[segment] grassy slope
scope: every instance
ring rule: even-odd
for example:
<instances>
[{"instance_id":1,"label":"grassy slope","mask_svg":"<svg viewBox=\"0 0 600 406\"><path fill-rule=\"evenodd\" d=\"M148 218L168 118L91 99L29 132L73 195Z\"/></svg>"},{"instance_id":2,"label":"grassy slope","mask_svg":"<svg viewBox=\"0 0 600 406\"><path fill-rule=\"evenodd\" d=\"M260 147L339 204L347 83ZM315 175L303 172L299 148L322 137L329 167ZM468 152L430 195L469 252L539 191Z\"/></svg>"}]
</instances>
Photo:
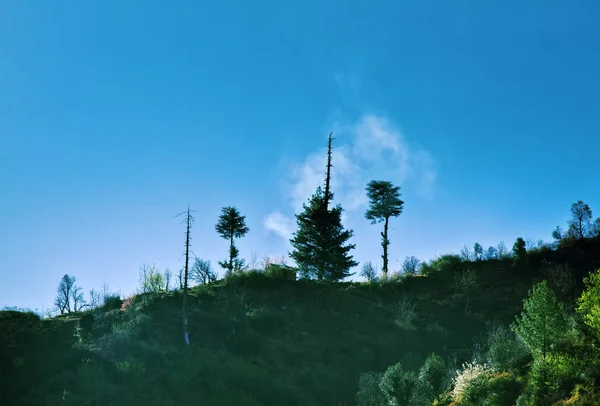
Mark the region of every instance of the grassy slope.
<instances>
[{"instance_id":1,"label":"grassy slope","mask_svg":"<svg viewBox=\"0 0 600 406\"><path fill-rule=\"evenodd\" d=\"M508 324L519 311L528 289L540 276L520 274L505 262L491 261L458 265L477 269L481 287L472 294L468 312L464 312L465 299L451 287L456 269L444 269L429 276L408 278L401 284L370 285L354 283L318 284L313 281L286 282L266 278L262 275L250 275L192 289L190 316L192 348L184 348L181 321L181 295L175 292L152 297L138 297L127 310L101 308L75 317L69 316L40 321L23 314L0 312L0 393L0 404L159 405L215 404L220 405L353 405L359 374L371 370L382 370L400 360L406 368L418 368L430 352L446 355L456 352L467 357L474 339L490 318ZM396 304L405 297L413 301L417 312L416 331L396 325ZM543 254L561 260L566 254L571 263L579 261L584 273L597 264L586 247L576 252ZM74 333L76 325L81 326L80 340ZM540 259L532 258L534 269Z\"/></svg>"}]
</instances>

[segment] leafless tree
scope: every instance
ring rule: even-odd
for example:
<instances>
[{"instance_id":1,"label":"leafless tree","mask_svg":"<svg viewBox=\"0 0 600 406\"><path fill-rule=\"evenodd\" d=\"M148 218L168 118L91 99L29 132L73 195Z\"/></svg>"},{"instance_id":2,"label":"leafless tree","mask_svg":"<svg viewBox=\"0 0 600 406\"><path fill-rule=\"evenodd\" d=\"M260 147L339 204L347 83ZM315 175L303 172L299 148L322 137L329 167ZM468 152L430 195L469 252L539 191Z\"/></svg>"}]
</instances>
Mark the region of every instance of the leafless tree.
<instances>
[{"instance_id":1,"label":"leafless tree","mask_svg":"<svg viewBox=\"0 0 600 406\"><path fill-rule=\"evenodd\" d=\"M502 241L498 244L497 249L497 255L498 259L503 259L507 257L508 255L508 251L504 241Z\"/></svg>"},{"instance_id":2,"label":"leafless tree","mask_svg":"<svg viewBox=\"0 0 600 406\"><path fill-rule=\"evenodd\" d=\"M376 268L372 265L371 261L368 261L363 263L362 269L360 275L365 278L366 278L368 282L374 282L376 279L377 273Z\"/></svg>"},{"instance_id":3,"label":"leafless tree","mask_svg":"<svg viewBox=\"0 0 600 406\"><path fill-rule=\"evenodd\" d=\"M65 273L60 282L57 291L57 295L54 303L57 309L61 314L81 311L86 305L83 295L83 290L79 287L75 285L76 278Z\"/></svg>"},{"instance_id":4,"label":"leafless tree","mask_svg":"<svg viewBox=\"0 0 600 406\"><path fill-rule=\"evenodd\" d=\"M188 287L189 265L190 244L191 238L190 231L191 233L191 227L195 219L191 214L192 210L188 207L187 211L181 213L177 216L185 215L183 222L186 226L185 241L185 258L183 280L183 324L184 338L186 345L190 345L187 313Z\"/></svg>"},{"instance_id":5,"label":"leafless tree","mask_svg":"<svg viewBox=\"0 0 600 406\"><path fill-rule=\"evenodd\" d=\"M171 284L172 274L169 268L167 268L164 273L165 286L165 290L168 291L171 289Z\"/></svg>"},{"instance_id":6,"label":"leafless tree","mask_svg":"<svg viewBox=\"0 0 600 406\"><path fill-rule=\"evenodd\" d=\"M464 245L460 252L460 256L462 260L466 262L471 261L472 257L471 253L468 246L466 245Z\"/></svg>"},{"instance_id":7,"label":"leafless tree","mask_svg":"<svg viewBox=\"0 0 600 406\"><path fill-rule=\"evenodd\" d=\"M204 260L200 258L195 258L194 262L190 270L190 274L189 276L191 280L196 282L200 284L204 284L216 281L216 276L211 267L210 261Z\"/></svg>"},{"instance_id":8,"label":"leafless tree","mask_svg":"<svg viewBox=\"0 0 600 406\"><path fill-rule=\"evenodd\" d=\"M73 285L71 292L71 297L73 305L73 311L75 312L79 312L84 309L87 305L85 300L84 297L84 293L82 288L75 285Z\"/></svg>"},{"instance_id":9,"label":"leafless tree","mask_svg":"<svg viewBox=\"0 0 600 406\"><path fill-rule=\"evenodd\" d=\"M259 262L258 256L253 250L251 253L250 259L248 263L248 267L250 270L254 270L258 269L259 265L260 265Z\"/></svg>"},{"instance_id":10,"label":"leafless tree","mask_svg":"<svg viewBox=\"0 0 600 406\"><path fill-rule=\"evenodd\" d=\"M60 314L69 313L71 312L71 291L75 282L75 278L65 274L62 278L59 284L57 291L57 295L55 299L55 305Z\"/></svg>"},{"instance_id":11,"label":"leafless tree","mask_svg":"<svg viewBox=\"0 0 600 406\"><path fill-rule=\"evenodd\" d=\"M182 290L184 286L184 281L183 283L184 275L184 268L181 268L178 273L179 289Z\"/></svg>"},{"instance_id":12,"label":"leafless tree","mask_svg":"<svg viewBox=\"0 0 600 406\"><path fill-rule=\"evenodd\" d=\"M101 295L99 292L95 291L95 289L91 289L89 292L89 306L92 310L98 307L102 304Z\"/></svg>"}]
</instances>

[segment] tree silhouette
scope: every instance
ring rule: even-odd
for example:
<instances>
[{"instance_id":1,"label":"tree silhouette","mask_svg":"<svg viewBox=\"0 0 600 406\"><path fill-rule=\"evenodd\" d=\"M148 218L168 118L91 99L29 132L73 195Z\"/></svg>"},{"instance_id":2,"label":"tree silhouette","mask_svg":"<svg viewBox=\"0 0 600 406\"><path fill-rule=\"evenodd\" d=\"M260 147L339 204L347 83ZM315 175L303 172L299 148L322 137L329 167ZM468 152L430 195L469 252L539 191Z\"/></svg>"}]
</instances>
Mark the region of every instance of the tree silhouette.
<instances>
[{"instance_id":1,"label":"tree silhouette","mask_svg":"<svg viewBox=\"0 0 600 406\"><path fill-rule=\"evenodd\" d=\"M526 266L527 262L528 253L527 252L526 243L524 239L520 237L518 237L515 242L512 249L513 255L513 262L514 266L522 268Z\"/></svg>"},{"instance_id":2,"label":"tree silhouette","mask_svg":"<svg viewBox=\"0 0 600 406\"><path fill-rule=\"evenodd\" d=\"M484 255L483 248L477 241L474 245L473 249L476 261L481 261L483 258L483 253Z\"/></svg>"},{"instance_id":3,"label":"tree silhouette","mask_svg":"<svg viewBox=\"0 0 600 406\"><path fill-rule=\"evenodd\" d=\"M366 189L369 200L369 207L364 216L374 224L384 222L384 229L381 234L382 238L383 256L383 266L382 271L384 279L387 278L388 270L388 247L390 243L388 236L389 221L390 217L398 217L402 212L404 203L400 198L399 187L394 185L388 181L379 181L373 180L368 183Z\"/></svg>"},{"instance_id":4,"label":"tree silhouette","mask_svg":"<svg viewBox=\"0 0 600 406\"><path fill-rule=\"evenodd\" d=\"M410 257L406 257L402 265L402 274L405 275L414 275L417 273L420 263L419 259L414 256L408 256Z\"/></svg>"},{"instance_id":5,"label":"tree silhouette","mask_svg":"<svg viewBox=\"0 0 600 406\"><path fill-rule=\"evenodd\" d=\"M356 245L346 243L353 235L352 230L345 230L341 223L342 207L337 205L326 212L324 194L322 188L318 187L316 192L310 199L308 204L303 205L304 211L296 216L298 227L290 242L294 249L289 255L296 262L300 275L305 278L316 278L320 280L336 281L352 275L349 270L358 264L349 253Z\"/></svg>"},{"instance_id":6,"label":"tree silhouette","mask_svg":"<svg viewBox=\"0 0 600 406\"><path fill-rule=\"evenodd\" d=\"M325 191L319 186L307 203L303 204L303 212L296 215L298 228L290 240L293 250L289 255L295 261L301 276L305 278L316 278L320 280L336 281L352 275L349 270L358 264L349 253L356 246L347 242L353 235L353 230L345 230L341 222L342 207L338 204L330 209L329 204L333 197L330 187L332 160L331 148L332 140L332 133L328 138L327 171L325 182Z\"/></svg>"},{"instance_id":7,"label":"tree silhouette","mask_svg":"<svg viewBox=\"0 0 600 406\"><path fill-rule=\"evenodd\" d=\"M222 207L222 212L215 227L215 229L222 238L229 240L230 244L229 251L229 259L226 261L219 261L219 265L225 269L229 275L236 270L242 269L243 262L238 260L239 251L238 250L234 243L234 238L240 238L245 236L249 232L249 228L246 225L244 215L243 217L235 206Z\"/></svg>"},{"instance_id":8,"label":"tree silhouette","mask_svg":"<svg viewBox=\"0 0 600 406\"><path fill-rule=\"evenodd\" d=\"M200 284L205 284L216 281L216 276L211 267L210 261L201 259L196 257L190 271L190 279Z\"/></svg>"},{"instance_id":9,"label":"tree silhouette","mask_svg":"<svg viewBox=\"0 0 600 406\"><path fill-rule=\"evenodd\" d=\"M55 303L56 308L61 314L81 311L86 305L83 292L81 288L75 285L76 277L65 274L61 279L57 291L57 295L55 299Z\"/></svg>"},{"instance_id":10,"label":"tree silhouette","mask_svg":"<svg viewBox=\"0 0 600 406\"><path fill-rule=\"evenodd\" d=\"M588 205L579 200L571 206L571 213L572 217L569 221L569 236L578 239L582 239L590 236L592 225L591 223L592 219L592 212Z\"/></svg>"},{"instance_id":11,"label":"tree silhouette","mask_svg":"<svg viewBox=\"0 0 600 406\"><path fill-rule=\"evenodd\" d=\"M496 248L492 246L491 246L486 250L485 257L485 258L489 260L498 258L497 257L498 253Z\"/></svg>"},{"instance_id":12,"label":"tree silhouette","mask_svg":"<svg viewBox=\"0 0 600 406\"><path fill-rule=\"evenodd\" d=\"M186 226L185 239L185 252L184 250L185 260L183 274L180 271L180 286L181 284L181 276L183 276L183 303L182 307L184 340L186 345L190 345L187 311L188 289L189 267L189 258L191 242L191 227L195 220L191 213L194 212L188 207L187 211L180 213L176 217L183 215L185 215L183 222Z\"/></svg>"}]
</instances>

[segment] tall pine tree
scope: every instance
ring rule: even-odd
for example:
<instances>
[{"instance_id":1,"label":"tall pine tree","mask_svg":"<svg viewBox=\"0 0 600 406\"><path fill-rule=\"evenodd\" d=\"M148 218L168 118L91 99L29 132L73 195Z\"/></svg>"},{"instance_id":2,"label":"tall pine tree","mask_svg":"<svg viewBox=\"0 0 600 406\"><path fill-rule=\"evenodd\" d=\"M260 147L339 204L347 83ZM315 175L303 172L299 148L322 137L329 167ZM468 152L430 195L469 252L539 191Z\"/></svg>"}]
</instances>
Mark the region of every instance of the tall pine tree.
<instances>
[{"instance_id":1,"label":"tall pine tree","mask_svg":"<svg viewBox=\"0 0 600 406\"><path fill-rule=\"evenodd\" d=\"M315 278L320 280L337 281L352 275L349 270L358 264L349 253L356 245L347 243L353 235L353 231L344 229L341 220L342 208L339 204L329 209L329 204L333 197L330 186L332 161L331 147L333 138L331 133L328 141L327 172L325 182L325 193L321 187L317 188L316 192L309 200L308 204L303 204L303 213L296 215L298 230L294 233L291 243L294 249L290 254L291 258L296 262L300 275L305 278Z\"/></svg>"}]
</instances>

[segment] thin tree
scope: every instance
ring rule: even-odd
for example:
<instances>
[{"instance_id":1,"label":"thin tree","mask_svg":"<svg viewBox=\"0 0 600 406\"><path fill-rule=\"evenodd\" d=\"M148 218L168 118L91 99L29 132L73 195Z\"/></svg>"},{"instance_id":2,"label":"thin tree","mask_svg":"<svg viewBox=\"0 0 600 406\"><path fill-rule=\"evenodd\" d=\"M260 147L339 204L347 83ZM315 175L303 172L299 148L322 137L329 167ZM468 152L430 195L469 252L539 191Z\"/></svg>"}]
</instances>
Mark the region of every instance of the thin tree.
<instances>
[{"instance_id":1,"label":"thin tree","mask_svg":"<svg viewBox=\"0 0 600 406\"><path fill-rule=\"evenodd\" d=\"M165 291L169 292L172 288L171 283L172 276L172 273L169 268L166 268L165 272L164 270Z\"/></svg>"},{"instance_id":2,"label":"thin tree","mask_svg":"<svg viewBox=\"0 0 600 406\"><path fill-rule=\"evenodd\" d=\"M504 241L502 241L498 244L497 249L497 258L500 259L505 259L508 254L508 252L505 244Z\"/></svg>"},{"instance_id":3,"label":"thin tree","mask_svg":"<svg viewBox=\"0 0 600 406\"><path fill-rule=\"evenodd\" d=\"M237 208L232 206L222 207L222 212L215 227L216 232L223 238L229 240L230 244L229 251L229 259L226 261L220 261L219 264L230 274L234 272L234 270L242 270L244 266L244 263L238 259L239 252L234 243L234 238L239 238L243 237L249 232L249 228L246 226L245 217L241 215Z\"/></svg>"},{"instance_id":4,"label":"thin tree","mask_svg":"<svg viewBox=\"0 0 600 406\"><path fill-rule=\"evenodd\" d=\"M460 256L462 260L462 261L467 262L471 261L472 257L471 253L467 245L464 245L460 252Z\"/></svg>"},{"instance_id":5,"label":"thin tree","mask_svg":"<svg viewBox=\"0 0 600 406\"><path fill-rule=\"evenodd\" d=\"M331 174L331 168L333 167L332 162L332 142L334 138L332 138L332 131L329 135L328 140L327 164L326 170L325 189L325 200L324 207L325 211L329 211L329 203L332 197L330 186Z\"/></svg>"},{"instance_id":6,"label":"thin tree","mask_svg":"<svg viewBox=\"0 0 600 406\"><path fill-rule=\"evenodd\" d=\"M370 261L368 261L364 263L363 264L360 275L361 276L367 279L367 281L371 283L375 281L377 276L376 277L377 272L375 267L374 267Z\"/></svg>"},{"instance_id":7,"label":"thin tree","mask_svg":"<svg viewBox=\"0 0 600 406\"><path fill-rule=\"evenodd\" d=\"M571 206L571 213L572 217L569 221L569 235L577 239L582 239L590 236L590 232L592 227L592 211L588 205L579 200Z\"/></svg>"},{"instance_id":8,"label":"thin tree","mask_svg":"<svg viewBox=\"0 0 600 406\"><path fill-rule=\"evenodd\" d=\"M473 250L475 258L476 261L480 261L483 260L483 256L484 252L483 251L483 247L477 241L474 245Z\"/></svg>"},{"instance_id":9,"label":"thin tree","mask_svg":"<svg viewBox=\"0 0 600 406\"><path fill-rule=\"evenodd\" d=\"M457 289L464 295L465 299L465 305L464 312L467 313L470 300L470 294L478 285L478 280L476 272L472 269L466 269L468 270L461 271L455 274L453 286Z\"/></svg>"},{"instance_id":10,"label":"thin tree","mask_svg":"<svg viewBox=\"0 0 600 406\"><path fill-rule=\"evenodd\" d=\"M184 341L189 347L190 343L188 324L187 313L188 289L189 261L190 248L191 234L190 236L191 227L195 220L195 219L190 213L195 212L188 207L187 211L179 214L175 217L185 214L185 219L181 222L186 224L185 243L185 259L183 277L183 288L184 292L183 297L183 323Z\"/></svg>"},{"instance_id":11,"label":"thin tree","mask_svg":"<svg viewBox=\"0 0 600 406\"><path fill-rule=\"evenodd\" d=\"M384 228L381 234L382 238L383 256L382 254L383 264L382 272L384 280L387 278L388 270L388 247L390 243L388 235L389 221L391 217L397 217L402 213L404 202L400 199L399 186L394 186L390 181L379 181L373 180L368 183L366 189L369 200L369 207L364 216L374 224L384 222Z\"/></svg>"}]
</instances>

